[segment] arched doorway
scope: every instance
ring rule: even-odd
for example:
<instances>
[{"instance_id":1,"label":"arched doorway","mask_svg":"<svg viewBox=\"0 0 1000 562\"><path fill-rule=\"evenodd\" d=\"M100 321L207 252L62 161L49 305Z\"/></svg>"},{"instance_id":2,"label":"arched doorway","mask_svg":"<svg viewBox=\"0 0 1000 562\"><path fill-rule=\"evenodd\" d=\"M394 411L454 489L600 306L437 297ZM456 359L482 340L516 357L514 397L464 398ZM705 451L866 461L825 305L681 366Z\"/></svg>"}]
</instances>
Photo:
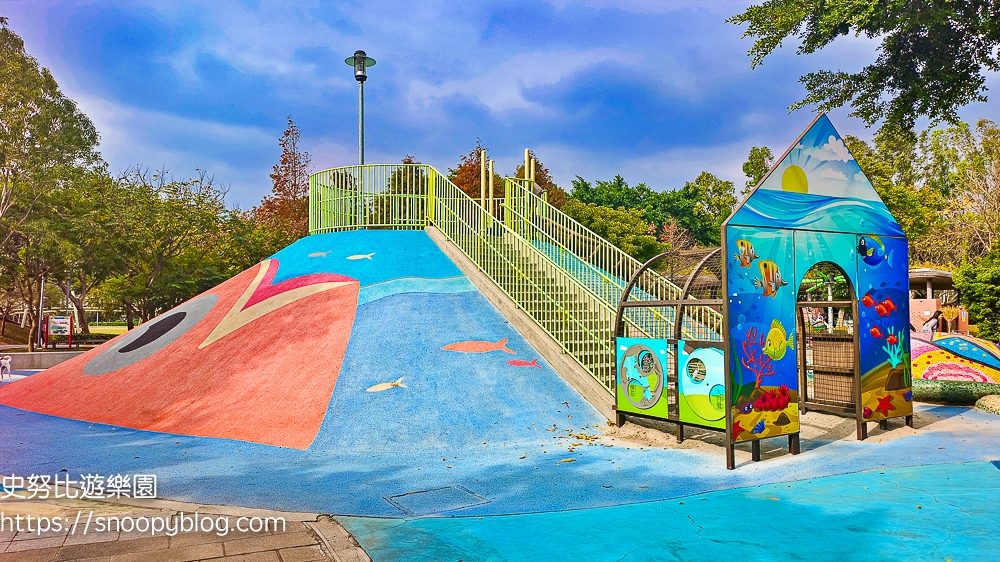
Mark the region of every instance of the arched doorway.
<instances>
[{"instance_id":1,"label":"arched doorway","mask_svg":"<svg viewBox=\"0 0 1000 562\"><path fill-rule=\"evenodd\" d=\"M813 410L826 412L855 414L860 392L860 376L858 364L858 341L856 328L857 303L850 277L837 265L831 262L820 262L811 267L803 277L797 295L797 324L800 383L800 411Z\"/></svg>"}]
</instances>

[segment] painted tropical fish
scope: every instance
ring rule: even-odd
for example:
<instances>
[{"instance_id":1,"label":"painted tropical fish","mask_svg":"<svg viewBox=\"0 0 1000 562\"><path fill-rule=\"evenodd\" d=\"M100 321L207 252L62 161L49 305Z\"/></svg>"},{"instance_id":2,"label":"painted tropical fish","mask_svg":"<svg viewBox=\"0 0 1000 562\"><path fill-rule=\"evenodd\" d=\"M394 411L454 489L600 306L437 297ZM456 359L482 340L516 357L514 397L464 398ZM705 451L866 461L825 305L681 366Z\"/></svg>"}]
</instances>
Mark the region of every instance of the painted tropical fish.
<instances>
[{"instance_id":1,"label":"painted tropical fish","mask_svg":"<svg viewBox=\"0 0 1000 562\"><path fill-rule=\"evenodd\" d=\"M512 360L505 362L509 365L517 367L533 367L541 369L541 366L537 364L538 359L536 358L529 362L522 360Z\"/></svg>"},{"instance_id":2,"label":"painted tropical fish","mask_svg":"<svg viewBox=\"0 0 1000 562\"><path fill-rule=\"evenodd\" d=\"M765 428L765 422L764 420L760 420L752 429L752 433L757 434L759 434L763 432Z\"/></svg>"},{"instance_id":3,"label":"painted tropical fish","mask_svg":"<svg viewBox=\"0 0 1000 562\"><path fill-rule=\"evenodd\" d=\"M495 351L503 351L516 355L515 351L506 347L508 340L509 339L505 338L495 342L482 341L474 340L454 343L443 346L442 349L450 351L468 353L483 353Z\"/></svg>"},{"instance_id":4,"label":"painted tropical fish","mask_svg":"<svg viewBox=\"0 0 1000 562\"><path fill-rule=\"evenodd\" d=\"M878 236L873 234L866 236L862 236L858 243L857 250L865 263L871 266L878 266L884 261L888 262L889 267L892 268L892 252L886 254L884 245Z\"/></svg>"},{"instance_id":5,"label":"painted tropical fish","mask_svg":"<svg viewBox=\"0 0 1000 562\"><path fill-rule=\"evenodd\" d=\"M372 260L372 256L376 254L374 252L367 254L360 254L348 256L346 259L349 260L358 260L365 259Z\"/></svg>"},{"instance_id":6,"label":"painted tropical fish","mask_svg":"<svg viewBox=\"0 0 1000 562\"><path fill-rule=\"evenodd\" d=\"M875 305L874 310L875 308L876 313L881 317L888 316L889 312L884 305L880 303L880 304Z\"/></svg>"},{"instance_id":7,"label":"painted tropical fish","mask_svg":"<svg viewBox=\"0 0 1000 562\"><path fill-rule=\"evenodd\" d=\"M778 289L783 286L788 285L788 282L783 280L777 264L771 260L762 260L758 262L761 275L760 279L754 278L754 284L755 288L763 288L763 296L767 296L776 297Z\"/></svg>"},{"instance_id":8,"label":"painted tropical fish","mask_svg":"<svg viewBox=\"0 0 1000 562\"><path fill-rule=\"evenodd\" d=\"M862 298L861 302L864 306L868 308L872 307L875 303L875 301L871 295L871 291L868 291Z\"/></svg>"},{"instance_id":9,"label":"painted tropical fish","mask_svg":"<svg viewBox=\"0 0 1000 562\"><path fill-rule=\"evenodd\" d=\"M872 326L871 330L870 328L870 333L874 338L878 339L882 338L883 334L879 328L878 326Z\"/></svg>"},{"instance_id":10,"label":"painted tropical fish","mask_svg":"<svg viewBox=\"0 0 1000 562\"><path fill-rule=\"evenodd\" d=\"M366 389L366 392L381 392L396 387L407 388L405 384L402 382L404 377L401 377L395 381L380 383L372 386Z\"/></svg>"},{"instance_id":11,"label":"painted tropical fish","mask_svg":"<svg viewBox=\"0 0 1000 562\"><path fill-rule=\"evenodd\" d=\"M753 260L759 258L749 240L744 239L736 240L736 246L738 251L734 253L734 259L738 260L740 266L744 267L748 267L752 264Z\"/></svg>"},{"instance_id":12,"label":"painted tropical fish","mask_svg":"<svg viewBox=\"0 0 1000 562\"><path fill-rule=\"evenodd\" d=\"M894 335L890 334L886 339L886 341L889 345L893 345L897 343L898 342L898 338Z\"/></svg>"},{"instance_id":13,"label":"painted tropical fish","mask_svg":"<svg viewBox=\"0 0 1000 562\"><path fill-rule=\"evenodd\" d=\"M779 360L784 357L788 349L794 350L794 334L788 335L783 325L778 319L774 319L772 323L769 331L762 351L774 360Z\"/></svg>"},{"instance_id":14,"label":"painted tropical fish","mask_svg":"<svg viewBox=\"0 0 1000 562\"><path fill-rule=\"evenodd\" d=\"M324 252L319 251L308 254L309 259L310 258L315 258L319 257L326 258L326 256L333 250L328 250Z\"/></svg>"},{"instance_id":15,"label":"painted tropical fish","mask_svg":"<svg viewBox=\"0 0 1000 562\"><path fill-rule=\"evenodd\" d=\"M753 408L753 404L752 402L748 402L738 409L740 412L746 414L752 412Z\"/></svg>"},{"instance_id":16,"label":"painted tropical fish","mask_svg":"<svg viewBox=\"0 0 1000 562\"><path fill-rule=\"evenodd\" d=\"M897 308L891 298L887 298L882 301L881 305L890 313L896 310Z\"/></svg>"}]
</instances>

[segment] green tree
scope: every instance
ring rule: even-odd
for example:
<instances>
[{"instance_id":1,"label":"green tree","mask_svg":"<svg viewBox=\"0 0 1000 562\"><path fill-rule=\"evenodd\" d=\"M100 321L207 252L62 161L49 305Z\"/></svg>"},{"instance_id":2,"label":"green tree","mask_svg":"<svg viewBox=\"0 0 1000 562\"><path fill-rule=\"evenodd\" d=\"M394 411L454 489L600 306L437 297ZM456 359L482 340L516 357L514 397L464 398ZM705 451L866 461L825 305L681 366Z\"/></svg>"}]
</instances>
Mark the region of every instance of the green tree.
<instances>
[{"instance_id":1,"label":"green tree","mask_svg":"<svg viewBox=\"0 0 1000 562\"><path fill-rule=\"evenodd\" d=\"M850 104L853 108L851 115L862 118L869 127L882 120L888 129L912 130L918 116L928 116L933 124L942 120L957 123L957 109L970 103L986 101L985 71L1000 71L997 52L1000 41L1000 0L929 1L893 0L766 0L727 20L735 24L748 24L743 37L754 37L754 43L749 52L752 67L756 67L787 39L793 37L799 41L798 54L811 54L850 33L880 40L877 60L854 73L823 70L806 74L800 80L808 91L805 99L792 105L791 110L810 105L824 111Z\"/></svg>"},{"instance_id":2,"label":"green tree","mask_svg":"<svg viewBox=\"0 0 1000 562\"><path fill-rule=\"evenodd\" d=\"M970 320L978 325L980 337L994 341L1000 341L1000 243L997 243L981 260L965 262L954 274L954 285L961 292L962 300L970 315Z\"/></svg>"},{"instance_id":3,"label":"green tree","mask_svg":"<svg viewBox=\"0 0 1000 562\"><path fill-rule=\"evenodd\" d=\"M740 194L746 196L761 180L770 169L774 162L774 157L771 151L768 147L752 147L749 153L747 161L743 164L742 169L747 178L745 186Z\"/></svg>"},{"instance_id":4,"label":"green tree","mask_svg":"<svg viewBox=\"0 0 1000 562\"><path fill-rule=\"evenodd\" d=\"M625 252L641 261L645 261L659 253L663 247L649 232L644 210L640 209L628 209L621 207L615 209L581 201L571 198L564 205L562 209L569 216Z\"/></svg>"},{"instance_id":5,"label":"green tree","mask_svg":"<svg viewBox=\"0 0 1000 562\"><path fill-rule=\"evenodd\" d=\"M659 215L673 217L679 226L690 232L699 244L707 246L718 246L721 240L721 226L737 204L733 182L723 180L708 172L703 172L692 182L688 182L679 190L663 193L659 203Z\"/></svg>"},{"instance_id":6,"label":"green tree","mask_svg":"<svg viewBox=\"0 0 1000 562\"><path fill-rule=\"evenodd\" d=\"M299 147L301 132L289 115L287 122L287 127L279 141L282 151L279 163L274 165L270 178L272 182L272 192L262 200L261 204L251 211L255 219L268 225L271 231L280 233L280 245L285 246L308 234L309 220L309 179L311 160L309 153L301 151Z\"/></svg>"},{"instance_id":7,"label":"green tree","mask_svg":"<svg viewBox=\"0 0 1000 562\"><path fill-rule=\"evenodd\" d=\"M64 243L45 229L54 220L46 204L51 202L50 196L81 176L83 169L99 166L100 158L95 150L99 137L92 123L59 89L54 77L25 51L23 40L9 28L7 18L0 17L0 146L0 249L4 267L11 278L18 298L27 306L30 319L30 333L35 333L38 325L37 303L42 278L58 265ZM45 216L33 221L34 214L41 209ZM33 338L28 345L33 349Z\"/></svg>"}]
</instances>

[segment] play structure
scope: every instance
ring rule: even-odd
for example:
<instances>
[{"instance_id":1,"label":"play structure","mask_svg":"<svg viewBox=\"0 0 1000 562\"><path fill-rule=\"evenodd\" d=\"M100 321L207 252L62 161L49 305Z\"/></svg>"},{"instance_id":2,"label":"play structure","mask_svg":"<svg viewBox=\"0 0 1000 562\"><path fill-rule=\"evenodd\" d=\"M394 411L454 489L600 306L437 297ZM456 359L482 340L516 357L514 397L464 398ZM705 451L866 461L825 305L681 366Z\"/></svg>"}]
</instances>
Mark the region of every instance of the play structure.
<instances>
[{"instance_id":1,"label":"play structure","mask_svg":"<svg viewBox=\"0 0 1000 562\"><path fill-rule=\"evenodd\" d=\"M727 466L734 468L734 444L751 441L753 460L760 460L760 439L787 435L791 453L798 453L799 414L811 410L854 415L859 441L867 437L867 422L877 421L884 427L889 418L903 417L912 426L907 241L903 233L825 115L820 114L722 225L722 248L708 253L690 272L679 299L649 299L642 280L659 262L677 260L669 252L651 260L632 278L619 303L616 330L619 421L628 414L668 420L678 424L678 436L682 438L684 424L727 432ZM635 337L619 319L632 309L654 310L662 317L675 320L672 337ZM699 335L692 337L681 334L693 321L686 311L696 306L716 309L724 319L722 331L687 329Z\"/></svg>"},{"instance_id":2,"label":"play structure","mask_svg":"<svg viewBox=\"0 0 1000 562\"><path fill-rule=\"evenodd\" d=\"M722 247L668 252L642 264L549 204L535 187L527 154L528 178L506 178L498 195L491 183L476 201L434 168L422 164L348 166L315 173L310 178L310 235L239 275L115 340L27 380L0 389L0 404L60 417L157 432L215 437L307 450L326 424L335 424L345 415L328 413L336 402L343 374L354 376L366 401L376 396L411 396L419 373L505 370L497 388L530 387L534 378L523 378L559 365L559 372L598 412L621 423L627 415L726 432L728 466L734 468L734 444L750 441L754 460L759 459L759 440L786 436L793 454L798 451L799 414L810 409L854 415L860 440L868 423L911 415L906 238L824 115L817 118L722 226ZM523 334L538 347L505 345L514 323L489 327L429 345L441 329L441 320L421 329L421 344L403 352L382 346L375 331L405 312L420 323L445 305L443 295L477 292L486 285L535 325ZM482 411L531 411L530 400L519 393L515 402L487 394L472 402ZM373 367L362 384L355 355L363 345L374 365L393 363L392 370ZM448 296L449 318L485 308ZM389 295L411 306L367 316ZM399 295L438 294L434 302ZM401 401L400 411L412 411L412 403Z\"/></svg>"},{"instance_id":3,"label":"play structure","mask_svg":"<svg viewBox=\"0 0 1000 562\"><path fill-rule=\"evenodd\" d=\"M911 336L912 348L912 371L914 379L919 379L950 382L966 382L1000 384L1000 348L993 343L968 335L949 333L932 333L912 332Z\"/></svg>"}]
</instances>

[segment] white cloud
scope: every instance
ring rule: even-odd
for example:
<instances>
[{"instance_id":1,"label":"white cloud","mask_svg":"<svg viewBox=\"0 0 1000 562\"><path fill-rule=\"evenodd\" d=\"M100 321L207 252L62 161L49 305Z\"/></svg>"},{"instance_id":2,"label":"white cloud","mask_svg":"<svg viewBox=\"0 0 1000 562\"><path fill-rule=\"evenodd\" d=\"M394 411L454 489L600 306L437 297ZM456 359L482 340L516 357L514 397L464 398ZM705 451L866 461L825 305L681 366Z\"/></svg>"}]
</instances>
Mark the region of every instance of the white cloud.
<instances>
[{"instance_id":1,"label":"white cloud","mask_svg":"<svg viewBox=\"0 0 1000 562\"><path fill-rule=\"evenodd\" d=\"M842 172L828 168L823 168L818 174L818 178L846 181L847 179L846 175Z\"/></svg>"},{"instance_id":2,"label":"white cloud","mask_svg":"<svg viewBox=\"0 0 1000 562\"><path fill-rule=\"evenodd\" d=\"M861 172L858 172L854 174L853 179L855 181L868 182L868 180L866 176Z\"/></svg>"},{"instance_id":3,"label":"white cloud","mask_svg":"<svg viewBox=\"0 0 1000 562\"><path fill-rule=\"evenodd\" d=\"M807 147L802 149L804 155L824 161L839 161L846 162L854 160L843 141L831 135L826 144L820 147Z\"/></svg>"},{"instance_id":4,"label":"white cloud","mask_svg":"<svg viewBox=\"0 0 1000 562\"><path fill-rule=\"evenodd\" d=\"M436 86L420 80L411 82L407 98L411 105L430 106L435 100L456 95L474 97L493 111L502 111L514 109L535 109L537 105L524 98L524 91L535 87L554 84L585 69L602 63L613 62L621 64L636 65L641 61L641 55L621 51L614 49L601 48L582 51L568 50L544 53L540 52L516 55L504 62L496 69L464 81L452 81Z\"/></svg>"}]
</instances>

